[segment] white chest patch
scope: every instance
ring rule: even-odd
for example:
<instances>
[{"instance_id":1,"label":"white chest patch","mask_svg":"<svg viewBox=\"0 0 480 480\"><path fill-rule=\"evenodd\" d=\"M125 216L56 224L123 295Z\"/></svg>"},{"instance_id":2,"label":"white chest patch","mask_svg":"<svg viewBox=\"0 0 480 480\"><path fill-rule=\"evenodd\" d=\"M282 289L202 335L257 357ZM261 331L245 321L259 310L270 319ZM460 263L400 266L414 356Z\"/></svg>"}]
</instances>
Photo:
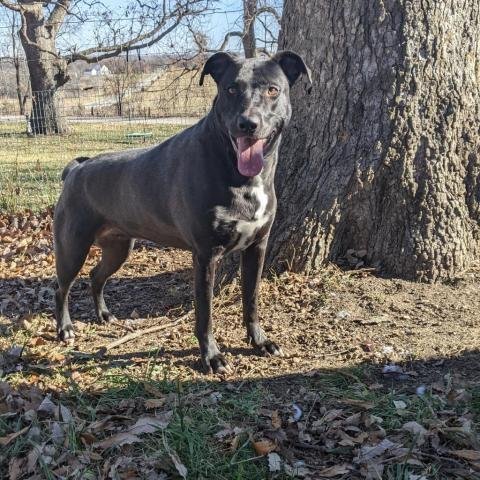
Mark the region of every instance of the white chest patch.
<instances>
[{"instance_id":1,"label":"white chest patch","mask_svg":"<svg viewBox=\"0 0 480 480\"><path fill-rule=\"evenodd\" d=\"M235 225L234 229L236 234L235 243L229 247L230 250L241 250L247 247L253 240L257 231L263 227L269 220L270 216L267 212L268 196L264 189L263 183L259 183L248 190L250 201L254 202L255 206L255 210L251 219L245 219L244 216L238 218L228 210L223 207L217 207L216 214L218 220L225 222L231 222Z\"/></svg>"},{"instance_id":2,"label":"white chest patch","mask_svg":"<svg viewBox=\"0 0 480 480\"><path fill-rule=\"evenodd\" d=\"M260 184L252 189L252 197L258 202L258 206L255 212L252 220L238 220L236 227L237 231L240 235L239 239L234 248L235 250L244 248L252 238L256 232L258 230L268 221L268 215L266 215L266 209L268 201L268 197L263 188L263 184Z\"/></svg>"}]
</instances>

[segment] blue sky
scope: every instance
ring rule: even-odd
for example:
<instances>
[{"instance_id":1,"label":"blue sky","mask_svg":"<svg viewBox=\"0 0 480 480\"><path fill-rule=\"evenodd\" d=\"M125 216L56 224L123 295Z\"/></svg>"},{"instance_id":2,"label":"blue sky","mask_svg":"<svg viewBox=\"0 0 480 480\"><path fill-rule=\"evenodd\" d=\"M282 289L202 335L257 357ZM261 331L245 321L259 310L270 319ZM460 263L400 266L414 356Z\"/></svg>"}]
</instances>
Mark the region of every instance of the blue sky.
<instances>
[{"instance_id":1,"label":"blue sky","mask_svg":"<svg viewBox=\"0 0 480 480\"><path fill-rule=\"evenodd\" d=\"M200 29L207 34L210 41L209 46L214 49L220 45L226 32L241 29L242 0L218 0L213 2L215 10L198 21ZM96 45L102 36L102 30L97 22L98 17L92 12L89 22L80 26L74 17L70 17L64 32L59 38L58 45L62 50L74 46L78 49L83 49ZM176 50L187 49L192 46L186 43L185 30L180 29L172 34L169 38L149 49L153 53ZM122 31L126 31L130 24L130 19L122 17L124 8L130 0L103 0L103 3L112 8L114 15L117 11L119 19L115 21ZM2 53L8 50L10 31L8 27L8 20L5 16L5 10L0 7L0 49ZM232 37L228 46L228 50L240 50L241 44L237 37ZM264 17L272 30L277 31L276 21L272 18ZM257 30L257 37L264 38L265 32L259 24ZM281 4L281 0L275 0L274 3ZM6 15L12 15L9 11Z\"/></svg>"}]
</instances>

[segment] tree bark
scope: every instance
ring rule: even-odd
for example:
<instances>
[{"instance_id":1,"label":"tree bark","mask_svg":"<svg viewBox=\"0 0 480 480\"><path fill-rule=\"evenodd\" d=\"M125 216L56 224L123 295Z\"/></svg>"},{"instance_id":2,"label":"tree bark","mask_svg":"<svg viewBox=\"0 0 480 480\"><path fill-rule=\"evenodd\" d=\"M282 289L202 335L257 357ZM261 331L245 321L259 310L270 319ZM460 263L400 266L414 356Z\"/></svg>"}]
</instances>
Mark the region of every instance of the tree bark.
<instances>
[{"instance_id":1,"label":"tree bark","mask_svg":"<svg viewBox=\"0 0 480 480\"><path fill-rule=\"evenodd\" d=\"M59 57L56 52L55 45L56 28L45 21L42 3L38 2L30 5L24 10L25 20L25 30L20 32L20 37L25 53L29 71L32 96L32 109L30 117L31 131L35 134L44 134L61 133L65 132L65 126L58 109L56 92L58 88L65 84L68 80L66 61Z\"/></svg>"},{"instance_id":2,"label":"tree bark","mask_svg":"<svg viewBox=\"0 0 480 480\"><path fill-rule=\"evenodd\" d=\"M254 58L256 55L255 21L257 12L257 0L243 0L243 9L244 11L243 16L244 30L243 34L242 41L244 52L246 58Z\"/></svg>"},{"instance_id":3,"label":"tree bark","mask_svg":"<svg viewBox=\"0 0 480 480\"><path fill-rule=\"evenodd\" d=\"M363 251L366 261L387 274L424 281L434 281L455 276L478 258L480 242L480 89L480 4L477 0L353 0L348 2L324 0L286 0L279 45L303 55L313 72L314 86L310 96L299 85L292 91L293 119L284 139L276 178L279 209L272 233L266 268L287 269L308 272L319 267L326 261L336 261L350 250Z\"/></svg>"}]
</instances>

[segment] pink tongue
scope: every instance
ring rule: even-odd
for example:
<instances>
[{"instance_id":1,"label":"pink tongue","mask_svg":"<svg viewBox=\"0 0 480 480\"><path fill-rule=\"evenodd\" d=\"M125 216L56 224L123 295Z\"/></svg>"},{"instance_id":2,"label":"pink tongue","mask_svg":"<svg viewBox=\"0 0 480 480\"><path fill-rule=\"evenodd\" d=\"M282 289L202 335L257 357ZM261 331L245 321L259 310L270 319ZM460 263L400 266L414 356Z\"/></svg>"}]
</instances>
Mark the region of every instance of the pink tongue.
<instances>
[{"instance_id":1,"label":"pink tongue","mask_svg":"<svg viewBox=\"0 0 480 480\"><path fill-rule=\"evenodd\" d=\"M237 167L242 176L253 177L257 175L262 171L264 162L263 153L264 140L261 139L257 140L250 139L246 137L240 137L236 139L237 147Z\"/></svg>"}]
</instances>

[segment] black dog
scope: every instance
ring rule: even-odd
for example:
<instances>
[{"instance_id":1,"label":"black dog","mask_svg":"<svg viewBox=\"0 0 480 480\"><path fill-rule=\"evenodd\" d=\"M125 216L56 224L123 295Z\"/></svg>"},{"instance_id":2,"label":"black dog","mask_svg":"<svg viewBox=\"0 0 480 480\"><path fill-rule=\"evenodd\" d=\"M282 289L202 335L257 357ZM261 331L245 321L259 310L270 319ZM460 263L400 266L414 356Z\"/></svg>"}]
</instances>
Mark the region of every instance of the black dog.
<instances>
[{"instance_id":1,"label":"black dog","mask_svg":"<svg viewBox=\"0 0 480 480\"><path fill-rule=\"evenodd\" d=\"M215 53L205 64L200 81L201 85L205 75L211 75L217 84L218 92L210 113L195 125L155 147L100 155L91 159L80 158L70 163L63 172L64 187L55 211L54 231L58 288L56 295L57 336L64 341L74 338L73 329L68 309L68 294L73 281L83 264L93 242L102 248L102 261L91 271L92 291L98 319L103 322L114 318L105 305L103 291L106 280L124 263L136 238L148 239L164 246L172 246L192 251L195 276L196 335L199 341L202 361L207 371L224 372L230 369L212 334L211 307L215 267L224 254L236 250L242 250L242 275L243 315L250 341L263 354L282 355L281 349L265 335L258 322L257 305L258 290L269 233L276 211L274 177L281 134L291 115L289 89L301 74L309 75L309 71L302 59L296 53L284 51L269 59L239 59L226 53Z\"/></svg>"}]
</instances>

